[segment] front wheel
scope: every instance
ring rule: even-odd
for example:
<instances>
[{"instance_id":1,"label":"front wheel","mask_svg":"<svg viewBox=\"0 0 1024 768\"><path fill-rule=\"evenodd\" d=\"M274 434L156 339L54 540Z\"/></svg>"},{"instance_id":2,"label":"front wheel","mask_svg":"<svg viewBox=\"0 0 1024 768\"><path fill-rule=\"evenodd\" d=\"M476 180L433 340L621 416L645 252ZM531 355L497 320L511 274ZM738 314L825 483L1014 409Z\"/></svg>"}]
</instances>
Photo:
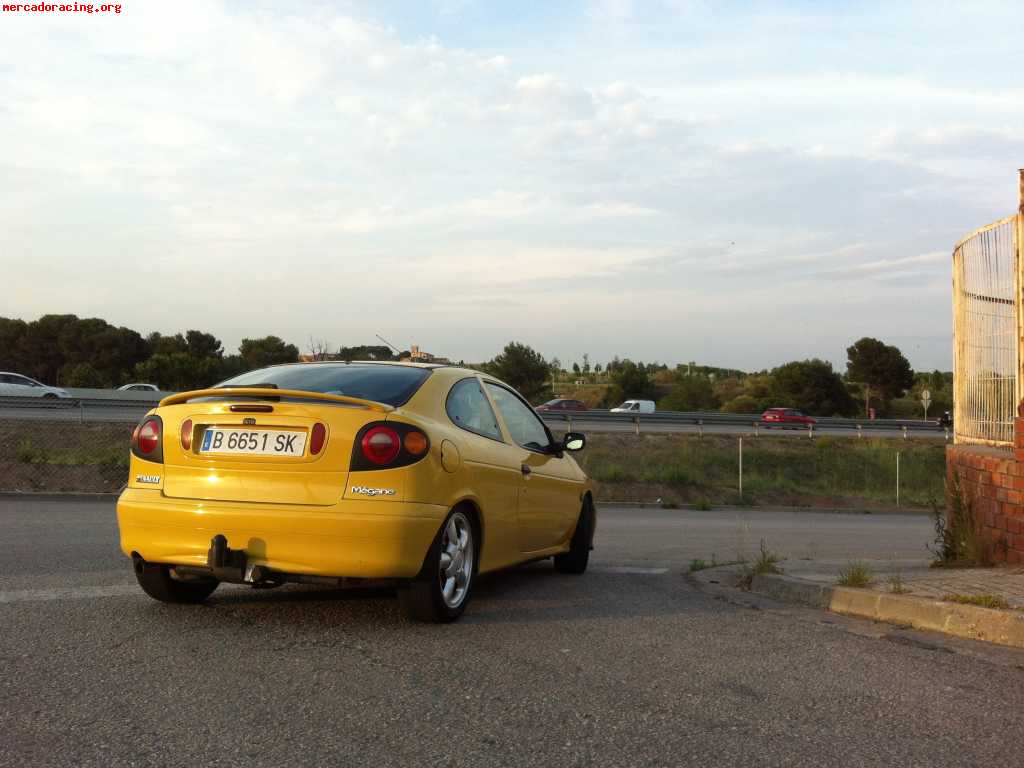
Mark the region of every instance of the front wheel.
<instances>
[{"instance_id":1,"label":"front wheel","mask_svg":"<svg viewBox=\"0 0 1024 768\"><path fill-rule=\"evenodd\" d=\"M171 575L170 566L146 562L137 558L134 563L134 570L138 583L146 594L160 602L182 604L194 604L201 603L212 594L220 583L214 579L178 580Z\"/></svg>"},{"instance_id":2,"label":"front wheel","mask_svg":"<svg viewBox=\"0 0 1024 768\"><path fill-rule=\"evenodd\" d=\"M398 595L400 607L407 618L418 621L447 623L456 620L463 612L470 598L472 582L476 571L476 549L474 528L467 514L456 509L448 517L432 544L420 575L408 584L399 588Z\"/></svg>"},{"instance_id":3,"label":"front wheel","mask_svg":"<svg viewBox=\"0 0 1024 768\"><path fill-rule=\"evenodd\" d=\"M591 503L587 500L581 510L575 531L571 540L569 552L554 557L554 565L557 572L568 574L582 574L587 570L595 523L594 513Z\"/></svg>"}]
</instances>

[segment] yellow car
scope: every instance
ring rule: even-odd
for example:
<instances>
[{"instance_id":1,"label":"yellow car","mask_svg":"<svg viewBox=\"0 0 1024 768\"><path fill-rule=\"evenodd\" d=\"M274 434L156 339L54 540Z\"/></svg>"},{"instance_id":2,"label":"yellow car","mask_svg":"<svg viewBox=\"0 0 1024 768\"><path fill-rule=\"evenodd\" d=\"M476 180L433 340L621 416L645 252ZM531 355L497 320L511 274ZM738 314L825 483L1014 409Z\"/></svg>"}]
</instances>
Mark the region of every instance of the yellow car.
<instances>
[{"instance_id":1,"label":"yellow car","mask_svg":"<svg viewBox=\"0 0 1024 768\"><path fill-rule=\"evenodd\" d=\"M344 586L367 580L397 580L399 600L405 614L419 620L452 621L465 610L476 574L552 556L558 572L581 573L586 569L596 523L592 484L569 453L584 448L584 435L571 432L558 442L527 402L509 386L488 375L458 367L416 364L321 362L275 366L243 374L214 388L166 396L133 431L129 482L117 504L121 549L131 558L139 584L148 595L164 602L195 603L205 600L222 581L264 588L291 582Z\"/></svg>"}]
</instances>

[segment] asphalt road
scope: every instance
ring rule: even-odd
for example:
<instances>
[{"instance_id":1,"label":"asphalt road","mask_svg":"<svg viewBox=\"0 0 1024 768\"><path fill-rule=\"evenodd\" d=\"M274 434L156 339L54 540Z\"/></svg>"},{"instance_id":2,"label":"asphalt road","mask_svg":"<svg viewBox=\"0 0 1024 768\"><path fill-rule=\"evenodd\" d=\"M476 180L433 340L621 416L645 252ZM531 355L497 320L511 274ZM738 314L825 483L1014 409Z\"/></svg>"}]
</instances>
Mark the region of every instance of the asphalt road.
<instances>
[{"instance_id":1,"label":"asphalt road","mask_svg":"<svg viewBox=\"0 0 1024 768\"><path fill-rule=\"evenodd\" d=\"M686 562L766 537L772 547L792 556L853 552L872 557L920 555L931 529L923 516L602 509L592 569L583 577L559 576L544 562L479 579L473 602L460 622L447 626L405 624L387 590L353 592L297 587L262 592L222 587L204 607L159 605L140 594L118 549L111 502L0 501L0 766L340 765L761 766L1019 765L1024 723L1024 654L899 630L729 593L706 593L684 575Z\"/></svg>"}]
</instances>

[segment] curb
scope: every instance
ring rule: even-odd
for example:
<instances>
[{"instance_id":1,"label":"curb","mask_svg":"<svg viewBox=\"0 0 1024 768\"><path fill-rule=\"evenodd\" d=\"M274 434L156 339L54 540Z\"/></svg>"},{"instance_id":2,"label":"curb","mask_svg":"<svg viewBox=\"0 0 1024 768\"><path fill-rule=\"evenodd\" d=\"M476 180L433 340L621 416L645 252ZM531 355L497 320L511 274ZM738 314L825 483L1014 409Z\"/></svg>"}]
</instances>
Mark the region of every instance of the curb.
<instances>
[{"instance_id":1,"label":"curb","mask_svg":"<svg viewBox=\"0 0 1024 768\"><path fill-rule=\"evenodd\" d=\"M872 590L822 584L792 577L757 573L753 578L750 591L770 598L823 608L836 613L909 626L918 629L937 631L956 636L1024 649L1024 613L991 609L923 598L877 592Z\"/></svg>"}]
</instances>

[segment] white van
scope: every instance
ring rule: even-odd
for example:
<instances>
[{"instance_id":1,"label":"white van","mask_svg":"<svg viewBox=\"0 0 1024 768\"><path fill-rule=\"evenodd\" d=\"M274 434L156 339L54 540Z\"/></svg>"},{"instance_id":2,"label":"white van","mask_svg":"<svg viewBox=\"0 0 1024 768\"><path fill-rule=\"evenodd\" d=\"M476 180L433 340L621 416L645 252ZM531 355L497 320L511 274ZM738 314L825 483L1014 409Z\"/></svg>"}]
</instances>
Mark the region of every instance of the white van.
<instances>
[{"instance_id":1,"label":"white van","mask_svg":"<svg viewBox=\"0 0 1024 768\"><path fill-rule=\"evenodd\" d=\"M617 407L611 409L611 412L651 413L655 413L655 405L654 401L648 400L638 400L633 399L627 400Z\"/></svg>"}]
</instances>

